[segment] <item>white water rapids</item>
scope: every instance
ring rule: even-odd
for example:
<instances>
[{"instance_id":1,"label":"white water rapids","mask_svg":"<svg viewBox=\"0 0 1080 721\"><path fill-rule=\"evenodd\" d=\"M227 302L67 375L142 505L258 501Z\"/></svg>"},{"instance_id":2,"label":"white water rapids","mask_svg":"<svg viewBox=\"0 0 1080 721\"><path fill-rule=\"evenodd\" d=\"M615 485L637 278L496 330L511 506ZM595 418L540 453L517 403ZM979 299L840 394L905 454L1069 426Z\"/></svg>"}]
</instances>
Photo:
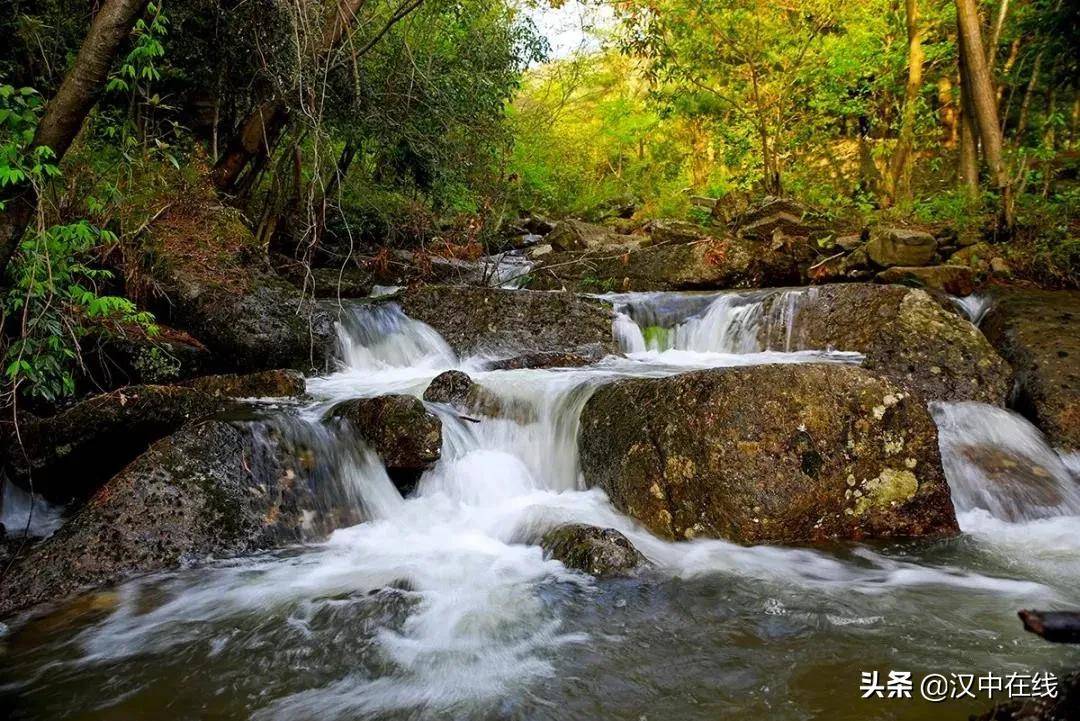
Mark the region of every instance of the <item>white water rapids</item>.
<instances>
[{"instance_id":1,"label":"white water rapids","mask_svg":"<svg viewBox=\"0 0 1080 721\"><path fill-rule=\"evenodd\" d=\"M976 404L937 406L942 448L964 536L953 541L838 546L834 548L744 547L716 540L670 543L657 539L615 510L601 491L584 489L577 457L578 416L595 387L620 376L663 376L691 369L758 363L859 362L858 354L799 350L797 311L814 291L792 290L764 311L761 294L634 294L611 297L618 312L614 332L627 354L587 368L485 372L483 358L459 359L434 329L405 317L392 303L358 308L341 326L341 370L308 382L313 401L300 415L313 424L337 401L392 392L421 394L435 374L459 368L497 394L529 405L533 422L492 419L467 424L447 407L428 404L443 420L443 457L409 498L402 498L369 450L347 472L373 519L335 532L325 544L136 580L121 586L113 608L77 632L53 640L47 651L26 652L21 677L2 689L37 697L42 718L155 718L144 709L167 709L178 718L327 719L810 718L807 708L829 709L829 718L872 718L856 708L858 670L887 664L917 670L996 670L1050 666L1060 659L1013 628L1018 607L1080 604L1080 512L1075 477L1032 426L1008 412ZM546 529L567 520L620 529L651 562L641 579L600 583L546 559L535 541ZM1002 454L987 470L971 462L964 450L981 445L997 447ZM1039 467L1035 490L1012 477L1009 462ZM838 675L842 698L830 701L824 680ZM72 703L50 703L47 693L58 685ZM88 693L98 714L74 712Z\"/></svg>"}]
</instances>

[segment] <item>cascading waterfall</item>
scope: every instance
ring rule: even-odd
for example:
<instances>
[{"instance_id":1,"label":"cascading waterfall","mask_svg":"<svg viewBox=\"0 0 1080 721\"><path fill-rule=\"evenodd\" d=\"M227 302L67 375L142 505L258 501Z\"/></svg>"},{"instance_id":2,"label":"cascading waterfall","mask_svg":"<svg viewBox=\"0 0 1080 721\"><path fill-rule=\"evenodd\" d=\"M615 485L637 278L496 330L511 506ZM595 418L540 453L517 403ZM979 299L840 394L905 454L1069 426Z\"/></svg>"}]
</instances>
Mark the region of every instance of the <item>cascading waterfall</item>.
<instances>
[{"instance_id":1,"label":"cascading waterfall","mask_svg":"<svg viewBox=\"0 0 1080 721\"><path fill-rule=\"evenodd\" d=\"M943 461L957 511L961 513L981 508L997 518L1009 521L1023 521L1059 516L1080 516L1080 484L1061 457L1049 446L1040 431L1022 417L1000 408L979 403L936 403L931 407L938 426Z\"/></svg>"},{"instance_id":2,"label":"cascading waterfall","mask_svg":"<svg viewBox=\"0 0 1080 721\"><path fill-rule=\"evenodd\" d=\"M625 353L677 350L705 353L744 354L771 351L790 353L804 349L798 337L797 322L800 309L816 301L817 288L801 288L772 291L729 292L720 294L667 294L645 293L608 296L617 312L615 336Z\"/></svg>"},{"instance_id":3,"label":"cascading waterfall","mask_svg":"<svg viewBox=\"0 0 1080 721\"><path fill-rule=\"evenodd\" d=\"M472 423L447 406L427 404L443 421L443 456L404 500L359 443L329 428L321 471L348 478L369 521L338 530L324 543L124 583L110 612L26 659L16 688L43 701L43 717L77 717L70 702L91 695L99 711L146 710L164 702L222 717L273 719L591 717L602 702L617 719L767 717L795 719L771 687L799 685L799 673L849 673L855 685L868 656L887 654L900 666L944 670L999 663L997 638L963 630L970 613L1002 619L996 633L1013 633L1013 609L1023 603L1079 602L1080 568L1059 559L1063 549L1077 556L1077 528L1071 499L1033 514L1009 512L1029 502L1008 483L986 491L986 480L958 460L971 438L1002 446L995 433L1014 438L1018 421L959 406L937 407L948 474L965 529L972 529L975 545L904 545L898 550L855 546L844 552L778 547L743 547L717 540L671 543L658 539L615 510L600 490L583 488L576 442L580 413L595 387L621 377L664 376L695 368L768 362L853 362L858 355L799 350L797 315L814 292L797 289L767 293L715 294L632 294L610 297L618 312L613 331L629 358L610 358L586 368L484 372L479 361L459 359L432 328L407 318L393 303L360 304L340 323L341 370L308 383L313 402L298 413L316 435L329 406L346 399L392 392L419 394L443 369L462 368L498 398L528 412ZM621 530L651 562L641 581L599 584L546 558L535 542L547 529L566 521ZM702 706L684 699L701 695L684 670L688 657L709 680L708 693L725 695L727 706ZM1006 448L1042 465L1062 489L1065 478L1040 445L1030 438ZM46 676L70 679L62 708L52 701ZM784 643L787 653L763 653L769 642ZM1042 663L1041 647L1033 644L1028 657Z\"/></svg>"}]
</instances>

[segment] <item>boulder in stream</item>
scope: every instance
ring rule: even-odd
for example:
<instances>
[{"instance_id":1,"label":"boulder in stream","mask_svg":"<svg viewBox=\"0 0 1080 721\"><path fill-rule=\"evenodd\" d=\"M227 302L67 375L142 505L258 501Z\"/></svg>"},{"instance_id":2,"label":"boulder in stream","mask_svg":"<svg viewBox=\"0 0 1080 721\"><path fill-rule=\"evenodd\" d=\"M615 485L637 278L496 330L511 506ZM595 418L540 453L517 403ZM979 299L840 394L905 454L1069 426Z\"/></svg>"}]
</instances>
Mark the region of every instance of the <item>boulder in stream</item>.
<instances>
[{"instance_id":1,"label":"boulder in stream","mask_svg":"<svg viewBox=\"0 0 1080 721\"><path fill-rule=\"evenodd\" d=\"M982 323L983 331L997 350L1011 363L1016 371L1018 392L1015 404L1018 410L1033 421L1057 447L1069 452L1080 450L1080 291L1055 291L1012 288L999 288L994 291L992 304Z\"/></svg>"},{"instance_id":2,"label":"boulder in stream","mask_svg":"<svg viewBox=\"0 0 1080 721\"><path fill-rule=\"evenodd\" d=\"M358 522L357 504L344 489L333 487L334 472L316 473L314 467L325 460L289 441L263 421L212 421L190 425L157 443L107 483L53 535L25 552L0 583L0 616L46 601L53 602L90 587L116 582L132 574L170 568L211 555L221 557L322 537L335 527Z\"/></svg>"},{"instance_id":3,"label":"boulder in stream","mask_svg":"<svg viewBox=\"0 0 1080 721\"><path fill-rule=\"evenodd\" d=\"M970 322L946 310L925 291L901 286L851 283L816 287L803 291L799 298L790 337L793 342L788 350L829 348L863 353L865 366L916 392L926 400L972 400L1003 406L1010 392L1012 371L987 340ZM785 302L785 294L773 294L766 302L772 304ZM784 348L784 339L768 338L774 348ZM771 327L772 332L789 333L783 324ZM768 334L771 328L767 324L761 332Z\"/></svg>"},{"instance_id":4,"label":"boulder in stream","mask_svg":"<svg viewBox=\"0 0 1080 721\"><path fill-rule=\"evenodd\" d=\"M921 267L907 267L895 266L878 273L875 278L877 282L887 284L898 284L922 288L958 296L967 296L975 291L975 282L972 270L968 267L959 265L936 265Z\"/></svg>"},{"instance_id":5,"label":"boulder in stream","mask_svg":"<svg viewBox=\"0 0 1080 721\"><path fill-rule=\"evenodd\" d=\"M407 475L412 483L420 472L433 466L441 457L442 435L442 424L438 417L427 410L419 398L403 394L392 394L377 397L349 400L335 406L331 413L335 417L346 419L379 455L391 476L397 480Z\"/></svg>"},{"instance_id":6,"label":"boulder in stream","mask_svg":"<svg viewBox=\"0 0 1080 721\"><path fill-rule=\"evenodd\" d=\"M644 557L622 533L614 529L606 529L584 524L571 523L561 525L545 533L540 542L547 554L570 568L598 577L629 575L645 562Z\"/></svg>"},{"instance_id":7,"label":"boulder in stream","mask_svg":"<svg viewBox=\"0 0 1080 721\"><path fill-rule=\"evenodd\" d=\"M435 376L422 396L425 401L447 404L471 416L481 416L511 420L523 425L536 421L535 409L527 403L516 399L501 397L474 381L464 372L453 370Z\"/></svg>"},{"instance_id":8,"label":"boulder in stream","mask_svg":"<svg viewBox=\"0 0 1080 721\"><path fill-rule=\"evenodd\" d=\"M888 380L859 367L823 364L738 367L696 372L666 378L621 380L598 389L582 412L579 444L585 484L605 489L615 506L662 537L678 540L712 536L746 544L918 536L948 536L959 530L940 458L936 428L924 403Z\"/></svg>"}]
</instances>

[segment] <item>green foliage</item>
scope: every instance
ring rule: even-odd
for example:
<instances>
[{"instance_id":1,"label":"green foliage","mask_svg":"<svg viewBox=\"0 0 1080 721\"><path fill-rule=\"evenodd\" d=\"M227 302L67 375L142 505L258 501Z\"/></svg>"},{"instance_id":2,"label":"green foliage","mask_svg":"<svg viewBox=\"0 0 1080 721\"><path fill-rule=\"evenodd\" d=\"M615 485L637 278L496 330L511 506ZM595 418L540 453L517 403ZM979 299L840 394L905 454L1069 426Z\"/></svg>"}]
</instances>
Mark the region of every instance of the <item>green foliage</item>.
<instances>
[{"instance_id":1,"label":"green foliage","mask_svg":"<svg viewBox=\"0 0 1080 721\"><path fill-rule=\"evenodd\" d=\"M121 297L97 294L97 284L110 278L110 273L87 263L98 244L116 242L116 236L83 220L28 230L18 247L15 257L7 269L10 286L0 303L5 328L14 325L18 331L3 353L4 374L12 389L52 401L74 392L74 371L79 361L79 341L90 329L106 322L136 323L153 332L151 315L138 312L131 301ZM35 90L0 84L0 187L28 183L40 188L61 174L48 147L30 148L42 104Z\"/></svg>"},{"instance_id":2,"label":"green foliage","mask_svg":"<svg viewBox=\"0 0 1080 721\"><path fill-rule=\"evenodd\" d=\"M116 242L115 236L84 221L52 226L40 232L32 230L22 242L10 271L12 286L3 300L4 316L16 319L21 333L7 349L3 360L6 378L12 387L30 395L52 401L75 392L74 371L79 362L79 342L92 328L105 327L108 321L139 324L152 334L156 332L149 314L138 311L130 300L117 296L97 294L96 285L111 277L111 272L91 267L86 261L98 243Z\"/></svg>"}]
</instances>

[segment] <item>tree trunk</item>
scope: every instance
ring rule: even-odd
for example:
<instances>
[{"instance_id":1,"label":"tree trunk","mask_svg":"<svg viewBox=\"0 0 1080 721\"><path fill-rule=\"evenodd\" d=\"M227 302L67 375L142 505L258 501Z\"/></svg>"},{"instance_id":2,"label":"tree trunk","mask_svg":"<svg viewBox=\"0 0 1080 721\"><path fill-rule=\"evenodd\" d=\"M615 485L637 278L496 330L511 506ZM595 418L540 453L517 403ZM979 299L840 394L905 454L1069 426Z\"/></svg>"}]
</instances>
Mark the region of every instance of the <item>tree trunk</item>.
<instances>
[{"instance_id":1,"label":"tree trunk","mask_svg":"<svg viewBox=\"0 0 1080 721\"><path fill-rule=\"evenodd\" d=\"M953 88L952 81L948 74L943 74L937 81L937 91L941 122L944 130L942 136L945 146L951 149L956 147L959 139L958 107L953 97Z\"/></svg>"},{"instance_id":2,"label":"tree trunk","mask_svg":"<svg viewBox=\"0 0 1080 721\"><path fill-rule=\"evenodd\" d=\"M1009 179L1002 155L1002 139L993 84L987 65L981 37L980 23L976 0L956 0L958 27L962 42L959 47L963 57L964 83L967 88L975 122L992 180L1001 197L1002 210L999 225L1006 232L1011 232L1013 224L1011 194Z\"/></svg>"},{"instance_id":3,"label":"tree trunk","mask_svg":"<svg viewBox=\"0 0 1080 721\"><path fill-rule=\"evenodd\" d=\"M965 78L964 55L962 47L962 36L957 37L960 98L958 117L959 131L959 144L957 174L957 182L964 190L969 200L973 201L978 197L979 175L978 148L978 136L974 124L970 99Z\"/></svg>"},{"instance_id":4,"label":"tree trunk","mask_svg":"<svg viewBox=\"0 0 1080 721\"><path fill-rule=\"evenodd\" d=\"M135 21L144 13L148 0L104 0L93 20L72 66L54 97L50 100L36 130L30 149L45 146L52 148L57 164L69 148L106 83L110 67L121 43L127 38ZM6 197L6 210L0 218L0 287L6 274L7 265L28 225L32 221L37 205L37 191L30 183L24 183L14 188Z\"/></svg>"},{"instance_id":5,"label":"tree trunk","mask_svg":"<svg viewBox=\"0 0 1080 721\"><path fill-rule=\"evenodd\" d=\"M905 96L898 141L891 159L886 191L887 201L891 204L911 198L911 189L912 161L917 107L921 90L924 55L921 39L922 33L919 20L917 0L905 0L906 21L908 38L908 77L905 89Z\"/></svg>"}]
</instances>

